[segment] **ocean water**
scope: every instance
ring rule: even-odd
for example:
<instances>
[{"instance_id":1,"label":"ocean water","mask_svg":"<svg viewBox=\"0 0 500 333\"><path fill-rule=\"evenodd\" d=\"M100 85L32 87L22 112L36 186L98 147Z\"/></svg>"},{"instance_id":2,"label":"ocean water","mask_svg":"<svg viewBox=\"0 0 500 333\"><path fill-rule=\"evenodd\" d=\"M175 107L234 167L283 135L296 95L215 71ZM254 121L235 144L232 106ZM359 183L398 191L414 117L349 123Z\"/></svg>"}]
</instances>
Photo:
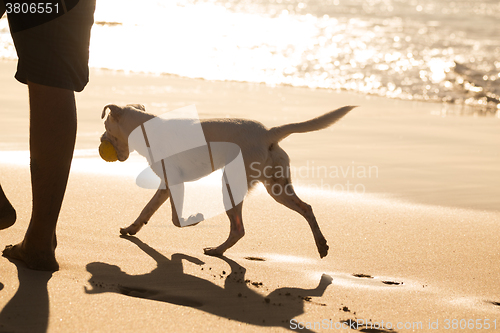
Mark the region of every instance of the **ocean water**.
<instances>
[{"instance_id":1,"label":"ocean water","mask_svg":"<svg viewBox=\"0 0 500 333\"><path fill-rule=\"evenodd\" d=\"M226 80L340 90L346 90L398 99L441 102L470 106L488 114L500 114L500 2L496 0L250 0L174 0L164 1L98 0L92 36L90 65L97 68L176 75L213 80ZM4 17L0 22L0 58L15 59L16 55L8 31L8 25Z\"/></svg>"}]
</instances>

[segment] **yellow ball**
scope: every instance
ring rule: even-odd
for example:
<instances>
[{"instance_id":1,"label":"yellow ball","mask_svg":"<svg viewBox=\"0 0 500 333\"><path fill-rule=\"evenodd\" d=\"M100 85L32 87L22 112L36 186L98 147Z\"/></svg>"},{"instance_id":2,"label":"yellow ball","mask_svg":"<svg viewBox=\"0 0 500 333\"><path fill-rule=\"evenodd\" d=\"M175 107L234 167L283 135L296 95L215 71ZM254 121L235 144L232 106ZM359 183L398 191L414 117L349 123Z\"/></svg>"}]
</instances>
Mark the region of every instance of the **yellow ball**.
<instances>
[{"instance_id":1,"label":"yellow ball","mask_svg":"<svg viewBox=\"0 0 500 333\"><path fill-rule=\"evenodd\" d=\"M108 141L102 141L99 147L99 153L102 159L108 162L113 162L118 160L117 153L113 145Z\"/></svg>"}]
</instances>

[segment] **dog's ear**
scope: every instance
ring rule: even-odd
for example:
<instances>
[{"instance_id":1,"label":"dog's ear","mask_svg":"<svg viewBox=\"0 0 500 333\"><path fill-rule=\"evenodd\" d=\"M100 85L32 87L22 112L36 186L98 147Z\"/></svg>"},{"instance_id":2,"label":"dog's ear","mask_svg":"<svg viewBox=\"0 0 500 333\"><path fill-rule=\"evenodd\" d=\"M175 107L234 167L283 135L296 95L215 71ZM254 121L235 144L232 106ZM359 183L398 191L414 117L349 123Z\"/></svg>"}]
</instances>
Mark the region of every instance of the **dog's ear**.
<instances>
[{"instance_id":1,"label":"dog's ear","mask_svg":"<svg viewBox=\"0 0 500 333\"><path fill-rule=\"evenodd\" d=\"M123 109L120 107L114 104L109 104L105 106L102 112L101 119L105 119L104 118L106 114L106 110L109 109L111 113L112 116L118 120L123 112Z\"/></svg>"},{"instance_id":2,"label":"dog's ear","mask_svg":"<svg viewBox=\"0 0 500 333\"><path fill-rule=\"evenodd\" d=\"M144 105L140 104L128 104L125 106L133 107L133 108L141 110L145 112L146 110Z\"/></svg>"}]
</instances>

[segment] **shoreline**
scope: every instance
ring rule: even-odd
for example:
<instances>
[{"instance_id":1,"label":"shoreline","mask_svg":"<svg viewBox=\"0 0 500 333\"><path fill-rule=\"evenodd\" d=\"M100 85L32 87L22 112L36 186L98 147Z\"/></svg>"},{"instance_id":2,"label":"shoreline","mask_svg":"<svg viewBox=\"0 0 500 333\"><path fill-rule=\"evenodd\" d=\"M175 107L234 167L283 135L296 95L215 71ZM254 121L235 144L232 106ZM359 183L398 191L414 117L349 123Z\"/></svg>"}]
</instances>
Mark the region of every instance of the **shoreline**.
<instances>
[{"instance_id":1,"label":"shoreline","mask_svg":"<svg viewBox=\"0 0 500 333\"><path fill-rule=\"evenodd\" d=\"M449 102L430 100L414 100L390 97L373 94L364 94L360 92L345 89L335 90L330 88L318 87L313 88L305 86L295 86L291 84L282 84L273 85L263 82L253 82L233 80L212 80L199 77L190 77L169 73L139 72L120 69L102 68L91 68L90 71L98 71L107 72L111 75L115 74L124 75L137 75L153 77L164 77L168 79L182 79L206 82L222 82L238 84L261 85L270 89L279 87L297 89L302 89L312 91L319 91L332 92L342 94L348 94L359 95L360 97L377 98L413 103L413 102L426 104L441 105L441 112L434 111L433 115L445 117L448 116L464 116L500 118L500 107L495 110L486 106L478 106L462 104L456 104Z\"/></svg>"}]
</instances>

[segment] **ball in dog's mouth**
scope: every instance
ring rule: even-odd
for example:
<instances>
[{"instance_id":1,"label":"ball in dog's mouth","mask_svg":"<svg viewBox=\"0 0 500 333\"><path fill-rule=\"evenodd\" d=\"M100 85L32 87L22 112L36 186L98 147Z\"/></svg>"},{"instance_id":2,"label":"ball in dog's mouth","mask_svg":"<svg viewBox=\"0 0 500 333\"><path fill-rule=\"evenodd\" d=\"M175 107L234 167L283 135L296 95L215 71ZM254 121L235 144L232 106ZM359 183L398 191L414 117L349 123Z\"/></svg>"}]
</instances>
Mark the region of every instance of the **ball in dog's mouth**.
<instances>
[{"instance_id":1,"label":"ball in dog's mouth","mask_svg":"<svg viewBox=\"0 0 500 333\"><path fill-rule=\"evenodd\" d=\"M118 160L117 152L116 151L113 145L108 141L102 141L99 147L99 153L102 159L108 162L113 162Z\"/></svg>"}]
</instances>

